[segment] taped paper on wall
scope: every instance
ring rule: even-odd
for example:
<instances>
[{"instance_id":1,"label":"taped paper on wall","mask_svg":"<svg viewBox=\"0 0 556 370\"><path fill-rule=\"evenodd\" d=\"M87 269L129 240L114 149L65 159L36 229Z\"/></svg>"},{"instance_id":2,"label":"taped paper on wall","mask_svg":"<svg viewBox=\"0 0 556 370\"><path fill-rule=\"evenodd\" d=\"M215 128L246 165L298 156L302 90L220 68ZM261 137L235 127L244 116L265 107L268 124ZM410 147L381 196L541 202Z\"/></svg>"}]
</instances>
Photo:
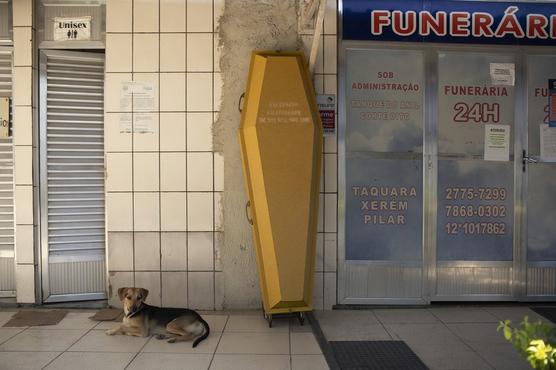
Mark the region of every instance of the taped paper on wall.
<instances>
[{"instance_id":1,"label":"taped paper on wall","mask_svg":"<svg viewBox=\"0 0 556 370\"><path fill-rule=\"evenodd\" d=\"M556 162L556 127L551 127L547 124L540 124L540 157L542 161L549 162Z\"/></svg>"},{"instance_id":2,"label":"taped paper on wall","mask_svg":"<svg viewBox=\"0 0 556 370\"><path fill-rule=\"evenodd\" d=\"M153 134L155 130L155 125L152 114L141 114L141 113L133 115L130 113L127 114L122 114L120 117L119 128L119 132L128 134L132 132L136 134Z\"/></svg>"},{"instance_id":3,"label":"taped paper on wall","mask_svg":"<svg viewBox=\"0 0 556 370\"><path fill-rule=\"evenodd\" d=\"M133 125L132 120L132 115L133 114L130 113L126 114L122 114L120 115L119 126L119 132L122 133L132 133L132 129Z\"/></svg>"},{"instance_id":4,"label":"taped paper on wall","mask_svg":"<svg viewBox=\"0 0 556 370\"><path fill-rule=\"evenodd\" d=\"M485 127L484 154L484 159L491 161L509 161L510 125L498 125L486 124Z\"/></svg>"},{"instance_id":5,"label":"taped paper on wall","mask_svg":"<svg viewBox=\"0 0 556 370\"><path fill-rule=\"evenodd\" d=\"M129 111L133 109L135 111L151 111L155 109L154 94L154 86L152 83L139 81L123 81L121 85L120 108L124 111Z\"/></svg>"},{"instance_id":6,"label":"taped paper on wall","mask_svg":"<svg viewBox=\"0 0 556 370\"><path fill-rule=\"evenodd\" d=\"M336 103L336 96L328 94L324 95L320 94L317 97L317 102L319 110L322 123L323 129L324 134L333 135L335 132Z\"/></svg>"},{"instance_id":7,"label":"taped paper on wall","mask_svg":"<svg viewBox=\"0 0 556 370\"><path fill-rule=\"evenodd\" d=\"M490 63L490 67L491 85L498 85L515 86L515 64L511 63Z\"/></svg>"}]
</instances>

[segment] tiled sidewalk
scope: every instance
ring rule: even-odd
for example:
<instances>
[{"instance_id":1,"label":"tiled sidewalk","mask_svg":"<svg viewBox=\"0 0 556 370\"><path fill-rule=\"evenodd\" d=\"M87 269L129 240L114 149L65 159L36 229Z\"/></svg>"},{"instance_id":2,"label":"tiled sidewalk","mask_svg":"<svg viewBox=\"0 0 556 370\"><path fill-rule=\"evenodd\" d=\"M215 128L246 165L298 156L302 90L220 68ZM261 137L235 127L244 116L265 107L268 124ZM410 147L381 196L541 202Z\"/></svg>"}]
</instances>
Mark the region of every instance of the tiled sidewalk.
<instances>
[{"instance_id":1,"label":"tiled sidewalk","mask_svg":"<svg viewBox=\"0 0 556 370\"><path fill-rule=\"evenodd\" d=\"M508 319L515 323L520 323L525 315L529 316L529 322L548 321L525 306L476 306L445 306L425 308L401 308L347 311L343 310L333 311L316 311L315 315L325 336L328 341L365 341L403 340L431 370L531 370L529 364L519 356L511 344L506 341L501 333L496 330L500 320Z\"/></svg>"},{"instance_id":2,"label":"tiled sidewalk","mask_svg":"<svg viewBox=\"0 0 556 370\"><path fill-rule=\"evenodd\" d=\"M2 328L14 312L0 309L0 370L31 369L49 369L110 370L123 369L168 370L172 369L199 370L324 370L328 367L308 324L301 328L296 320L275 319L270 329L260 313L253 312L241 314L210 313L202 314L211 327L211 335L194 350L189 342L171 344L151 338L143 338L124 336L108 336L103 332L115 324L88 320L94 311L72 311L56 326L19 328Z\"/></svg>"}]
</instances>

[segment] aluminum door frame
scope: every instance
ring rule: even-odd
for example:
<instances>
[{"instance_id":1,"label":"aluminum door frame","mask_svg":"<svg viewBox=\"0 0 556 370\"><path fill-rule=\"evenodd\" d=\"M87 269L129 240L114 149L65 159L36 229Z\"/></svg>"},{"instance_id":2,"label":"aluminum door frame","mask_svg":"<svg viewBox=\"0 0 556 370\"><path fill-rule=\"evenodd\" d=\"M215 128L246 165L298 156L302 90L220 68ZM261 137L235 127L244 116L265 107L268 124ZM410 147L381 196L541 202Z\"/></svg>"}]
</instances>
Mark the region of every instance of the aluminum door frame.
<instances>
[{"instance_id":1,"label":"aluminum door frame","mask_svg":"<svg viewBox=\"0 0 556 370\"><path fill-rule=\"evenodd\" d=\"M554 49L549 46L509 46L475 45L369 41L343 41L340 35L338 39L338 193L338 255L337 300L339 304L430 304L433 300L449 301L524 301L547 300L547 297L532 297L526 295L527 272L526 213L526 172L522 172L522 150L526 148L528 137L526 55L556 55ZM345 239L346 163L345 129L346 125L346 75L346 50L351 48L364 49L404 50L415 49L424 51L426 75L425 107L423 164L423 266L422 299L375 298L357 299L346 297ZM514 204L513 261L490 261L489 265L511 265L511 295L505 296L469 295L436 297L437 262L436 257L437 235L437 192L438 170L437 134L438 120L437 113L438 67L437 55L438 51L453 51L513 55L516 62L515 109L514 120ZM445 264L456 266L461 264L479 266L484 262L454 261ZM339 31L341 34L341 11L340 13Z\"/></svg>"},{"instance_id":2,"label":"aluminum door frame","mask_svg":"<svg viewBox=\"0 0 556 370\"><path fill-rule=\"evenodd\" d=\"M59 50L39 50L40 57L39 66L39 120L38 124L39 128L39 169L38 174L40 199L38 203L38 208L40 216L39 222L40 236L40 242L39 247L40 253L39 274L39 283L37 286L38 296L43 303L50 303L89 300L105 300L107 297L107 293L92 293L60 294L52 295L50 287L49 274L48 205L47 142L47 61L48 55L56 55L60 56L67 55L73 56L77 53L90 54L91 52ZM105 287L109 287L108 274L108 262L106 244L105 242ZM106 232L107 228L105 226L105 241L107 240Z\"/></svg>"}]
</instances>

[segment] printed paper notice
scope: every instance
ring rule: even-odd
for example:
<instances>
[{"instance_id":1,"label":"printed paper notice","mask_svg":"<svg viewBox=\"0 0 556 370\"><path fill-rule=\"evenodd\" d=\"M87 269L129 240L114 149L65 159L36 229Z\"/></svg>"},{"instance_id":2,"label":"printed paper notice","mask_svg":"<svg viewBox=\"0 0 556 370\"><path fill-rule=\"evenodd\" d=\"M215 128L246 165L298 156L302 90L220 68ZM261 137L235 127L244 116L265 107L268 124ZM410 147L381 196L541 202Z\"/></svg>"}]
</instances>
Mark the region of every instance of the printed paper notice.
<instances>
[{"instance_id":1,"label":"printed paper notice","mask_svg":"<svg viewBox=\"0 0 556 370\"><path fill-rule=\"evenodd\" d=\"M135 111L151 111L155 109L154 94L154 86L152 83L139 81L123 81L121 85L120 107L124 111L129 111L132 109Z\"/></svg>"},{"instance_id":2,"label":"printed paper notice","mask_svg":"<svg viewBox=\"0 0 556 370\"><path fill-rule=\"evenodd\" d=\"M153 116L150 114L136 114L134 118L134 133L143 134L150 134L154 133L154 123Z\"/></svg>"},{"instance_id":3,"label":"printed paper notice","mask_svg":"<svg viewBox=\"0 0 556 370\"><path fill-rule=\"evenodd\" d=\"M324 134L335 134L336 103L336 99L335 95L317 95L317 102L320 114Z\"/></svg>"},{"instance_id":4,"label":"printed paper notice","mask_svg":"<svg viewBox=\"0 0 556 370\"><path fill-rule=\"evenodd\" d=\"M549 162L556 162L556 127L551 127L546 124L540 124L540 157L542 161Z\"/></svg>"},{"instance_id":5,"label":"printed paper notice","mask_svg":"<svg viewBox=\"0 0 556 370\"><path fill-rule=\"evenodd\" d=\"M510 125L496 125L486 124L485 129L484 159L492 161L509 161Z\"/></svg>"},{"instance_id":6,"label":"printed paper notice","mask_svg":"<svg viewBox=\"0 0 556 370\"><path fill-rule=\"evenodd\" d=\"M498 85L515 86L515 65L512 63L490 63L490 67L491 85Z\"/></svg>"},{"instance_id":7,"label":"printed paper notice","mask_svg":"<svg viewBox=\"0 0 556 370\"><path fill-rule=\"evenodd\" d=\"M131 112L126 114L122 114L120 115L119 126L119 132L121 133L125 133L127 134L132 133L132 126L133 128L132 120L132 116Z\"/></svg>"}]
</instances>

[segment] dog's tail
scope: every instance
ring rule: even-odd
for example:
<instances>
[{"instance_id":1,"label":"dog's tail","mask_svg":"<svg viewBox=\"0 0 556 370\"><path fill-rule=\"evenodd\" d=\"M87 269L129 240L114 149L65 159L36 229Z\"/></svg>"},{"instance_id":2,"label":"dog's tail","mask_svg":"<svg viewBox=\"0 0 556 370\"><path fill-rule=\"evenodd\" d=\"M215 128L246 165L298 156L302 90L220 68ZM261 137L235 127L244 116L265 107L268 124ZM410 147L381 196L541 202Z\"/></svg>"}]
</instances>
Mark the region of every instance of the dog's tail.
<instances>
[{"instance_id":1,"label":"dog's tail","mask_svg":"<svg viewBox=\"0 0 556 370\"><path fill-rule=\"evenodd\" d=\"M195 348L200 342L204 340L209 336L210 332L210 328L207 322L200 316L199 315L199 320L202 324L204 328L204 333L194 341L192 347Z\"/></svg>"}]
</instances>

